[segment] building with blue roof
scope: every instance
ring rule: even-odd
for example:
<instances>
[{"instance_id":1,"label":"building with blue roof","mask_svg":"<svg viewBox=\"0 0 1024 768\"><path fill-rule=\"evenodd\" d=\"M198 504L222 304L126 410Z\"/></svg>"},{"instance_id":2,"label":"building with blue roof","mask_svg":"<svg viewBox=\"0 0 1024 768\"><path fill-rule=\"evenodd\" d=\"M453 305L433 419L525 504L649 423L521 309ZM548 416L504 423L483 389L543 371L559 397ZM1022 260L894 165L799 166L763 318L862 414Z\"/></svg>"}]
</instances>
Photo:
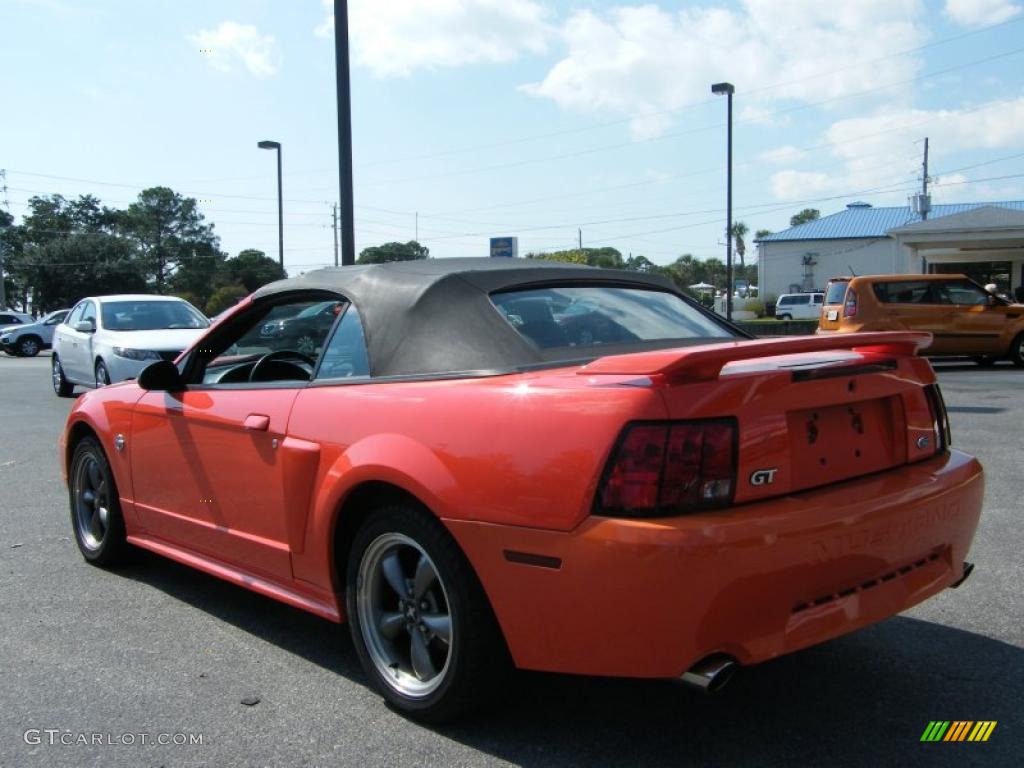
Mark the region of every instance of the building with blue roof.
<instances>
[{"instance_id":1,"label":"building with blue roof","mask_svg":"<svg viewBox=\"0 0 1024 768\"><path fill-rule=\"evenodd\" d=\"M924 218L910 207L878 207L859 201L848 204L844 210L758 239L760 295L766 298L794 292L821 291L832 276L859 274L963 273L982 284L995 283L1002 292L1024 284L1024 201L934 205Z\"/></svg>"}]
</instances>

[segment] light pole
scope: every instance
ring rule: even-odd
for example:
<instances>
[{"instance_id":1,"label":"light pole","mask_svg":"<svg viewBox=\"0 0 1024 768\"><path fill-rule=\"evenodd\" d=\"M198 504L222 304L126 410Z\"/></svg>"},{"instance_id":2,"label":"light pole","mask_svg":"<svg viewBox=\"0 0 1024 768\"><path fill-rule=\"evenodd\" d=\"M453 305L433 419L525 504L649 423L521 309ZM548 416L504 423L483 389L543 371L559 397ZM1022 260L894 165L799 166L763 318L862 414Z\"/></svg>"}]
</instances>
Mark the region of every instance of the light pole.
<instances>
[{"instance_id":1,"label":"light pole","mask_svg":"<svg viewBox=\"0 0 1024 768\"><path fill-rule=\"evenodd\" d=\"M733 272L732 263L732 124L732 106L734 87L730 82L712 84L711 90L714 95L727 95L727 213L726 240L726 263L727 275L726 298L726 318L731 322L732 316Z\"/></svg>"},{"instance_id":2,"label":"light pole","mask_svg":"<svg viewBox=\"0 0 1024 768\"><path fill-rule=\"evenodd\" d=\"M282 170L281 147L280 142L267 140L257 142L260 149L276 150L277 156L277 176L278 198L279 238L279 262L282 269L284 269L283 250L283 212L282 189Z\"/></svg>"},{"instance_id":3,"label":"light pole","mask_svg":"<svg viewBox=\"0 0 1024 768\"><path fill-rule=\"evenodd\" d=\"M352 151L350 68L348 22L348 0L334 0L335 43L338 139L339 178L341 213L341 261L342 265L355 265L354 217Z\"/></svg>"}]
</instances>

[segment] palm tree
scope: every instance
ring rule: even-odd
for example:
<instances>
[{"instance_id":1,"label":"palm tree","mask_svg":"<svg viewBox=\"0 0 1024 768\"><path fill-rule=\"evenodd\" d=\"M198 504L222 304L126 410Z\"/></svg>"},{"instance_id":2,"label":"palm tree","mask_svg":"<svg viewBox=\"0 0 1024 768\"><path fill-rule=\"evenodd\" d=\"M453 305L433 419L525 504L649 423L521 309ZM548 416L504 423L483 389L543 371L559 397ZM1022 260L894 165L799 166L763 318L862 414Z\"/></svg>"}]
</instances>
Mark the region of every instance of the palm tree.
<instances>
[{"instance_id":1,"label":"palm tree","mask_svg":"<svg viewBox=\"0 0 1024 768\"><path fill-rule=\"evenodd\" d=\"M734 223L730 232L735 241L735 252L740 262L740 267L741 273L745 266L745 244L744 237L749 231L748 226L740 220Z\"/></svg>"}]
</instances>

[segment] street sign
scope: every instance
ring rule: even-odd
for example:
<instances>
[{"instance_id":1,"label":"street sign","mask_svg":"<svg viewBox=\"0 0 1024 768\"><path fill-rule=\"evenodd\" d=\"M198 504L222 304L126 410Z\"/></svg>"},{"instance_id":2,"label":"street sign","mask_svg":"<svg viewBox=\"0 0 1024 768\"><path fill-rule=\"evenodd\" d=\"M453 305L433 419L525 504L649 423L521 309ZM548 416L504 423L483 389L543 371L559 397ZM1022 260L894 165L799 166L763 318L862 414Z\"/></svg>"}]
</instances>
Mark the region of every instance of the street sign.
<instances>
[{"instance_id":1,"label":"street sign","mask_svg":"<svg viewBox=\"0 0 1024 768\"><path fill-rule=\"evenodd\" d=\"M490 257L507 257L514 258L518 256L518 237L496 237L490 239Z\"/></svg>"}]
</instances>

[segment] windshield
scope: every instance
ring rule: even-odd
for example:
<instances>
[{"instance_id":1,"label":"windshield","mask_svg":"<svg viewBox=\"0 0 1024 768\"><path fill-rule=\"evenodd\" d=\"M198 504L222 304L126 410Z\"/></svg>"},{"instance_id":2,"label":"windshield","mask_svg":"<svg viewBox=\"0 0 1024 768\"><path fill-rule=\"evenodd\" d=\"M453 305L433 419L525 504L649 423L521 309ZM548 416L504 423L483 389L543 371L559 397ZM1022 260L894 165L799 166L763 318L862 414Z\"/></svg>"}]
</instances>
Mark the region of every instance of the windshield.
<instances>
[{"instance_id":1,"label":"windshield","mask_svg":"<svg viewBox=\"0 0 1024 768\"><path fill-rule=\"evenodd\" d=\"M125 301L105 302L101 304L102 324L105 329L115 331L137 331L171 329L202 329L209 326L209 321L196 310L183 301L140 301Z\"/></svg>"},{"instance_id":2,"label":"windshield","mask_svg":"<svg viewBox=\"0 0 1024 768\"><path fill-rule=\"evenodd\" d=\"M733 337L731 332L679 297L666 291L632 288L591 286L587 287L566 287L513 291L492 295L491 300L511 325L522 335L542 349L561 347L589 347L604 344L625 344L659 340Z\"/></svg>"},{"instance_id":3,"label":"windshield","mask_svg":"<svg viewBox=\"0 0 1024 768\"><path fill-rule=\"evenodd\" d=\"M830 305L835 305L842 304L848 283L845 281L840 281L836 282L832 282L828 285L826 298L824 303Z\"/></svg>"}]
</instances>

